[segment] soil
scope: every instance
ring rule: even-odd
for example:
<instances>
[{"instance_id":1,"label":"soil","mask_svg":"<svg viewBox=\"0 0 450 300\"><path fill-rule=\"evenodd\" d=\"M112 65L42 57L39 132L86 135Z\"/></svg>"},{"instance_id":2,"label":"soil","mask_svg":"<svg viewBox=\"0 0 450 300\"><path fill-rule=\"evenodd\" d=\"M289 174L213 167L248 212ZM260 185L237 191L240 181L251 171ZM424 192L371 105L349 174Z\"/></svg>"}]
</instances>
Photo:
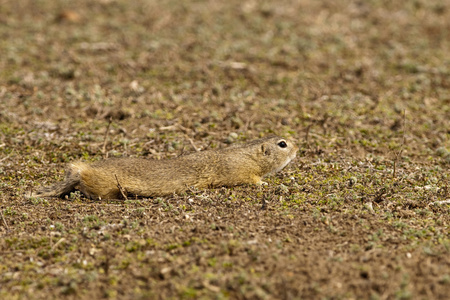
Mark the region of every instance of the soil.
<instances>
[{"instance_id":1,"label":"soil","mask_svg":"<svg viewBox=\"0 0 450 300\"><path fill-rule=\"evenodd\" d=\"M448 299L450 288L450 5L449 1L314 1L204 1L102 0L96 1L2 0L0 4L0 299L424 299ZM34 190L62 179L66 163L78 160L91 161L117 156L165 159L200 149L220 148L276 133L296 140L300 148L298 158L280 173L267 177L268 186L244 186L191 191L167 197L92 202L77 191L64 199L26 197Z\"/></svg>"}]
</instances>

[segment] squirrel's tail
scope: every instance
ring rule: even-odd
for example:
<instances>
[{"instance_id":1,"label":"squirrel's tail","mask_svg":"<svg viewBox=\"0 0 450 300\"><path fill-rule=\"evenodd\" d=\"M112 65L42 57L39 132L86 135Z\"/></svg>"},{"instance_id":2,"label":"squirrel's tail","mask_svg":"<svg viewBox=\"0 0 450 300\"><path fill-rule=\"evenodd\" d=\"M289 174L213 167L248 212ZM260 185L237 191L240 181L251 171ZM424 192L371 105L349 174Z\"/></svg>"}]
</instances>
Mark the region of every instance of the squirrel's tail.
<instances>
[{"instance_id":1,"label":"squirrel's tail","mask_svg":"<svg viewBox=\"0 0 450 300\"><path fill-rule=\"evenodd\" d=\"M62 198L63 196L67 195L71 192L74 191L76 186L79 185L81 177L79 170L76 165L77 164L72 164L66 171L65 180L57 183L53 185L41 188L36 193L32 193L30 197L58 197Z\"/></svg>"}]
</instances>

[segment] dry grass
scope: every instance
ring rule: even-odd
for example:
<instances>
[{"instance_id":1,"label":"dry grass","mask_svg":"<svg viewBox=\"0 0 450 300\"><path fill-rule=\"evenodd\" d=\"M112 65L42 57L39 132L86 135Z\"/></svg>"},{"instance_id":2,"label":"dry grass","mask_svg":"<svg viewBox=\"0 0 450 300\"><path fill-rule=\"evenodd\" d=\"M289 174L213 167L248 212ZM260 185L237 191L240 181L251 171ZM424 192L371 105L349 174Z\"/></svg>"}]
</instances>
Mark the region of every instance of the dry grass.
<instances>
[{"instance_id":1,"label":"dry grass","mask_svg":"<svg viewBox=\"0 0 450 300\"><path fill-rule=\"evenodd\" d=\"M0 299L58 298L79 299L107 298L136 299L152 298L311 299L446 299L450 293L449 189L450 143L450 5L441 1L195 1L79 1L75 3L51 1L4 1L0 1L0 273ZM200 148L216 148L272 133L295 138L302 149L300 157L280 174L268 178L268 187L247 186L194 192L165 198L102 202L91 202L75 192L70 199L25 199L24 194L63 177L64 164L77 159L96 160L106 156L142 156L155 159L174 156Z\"/></svg>"}]
</instances>

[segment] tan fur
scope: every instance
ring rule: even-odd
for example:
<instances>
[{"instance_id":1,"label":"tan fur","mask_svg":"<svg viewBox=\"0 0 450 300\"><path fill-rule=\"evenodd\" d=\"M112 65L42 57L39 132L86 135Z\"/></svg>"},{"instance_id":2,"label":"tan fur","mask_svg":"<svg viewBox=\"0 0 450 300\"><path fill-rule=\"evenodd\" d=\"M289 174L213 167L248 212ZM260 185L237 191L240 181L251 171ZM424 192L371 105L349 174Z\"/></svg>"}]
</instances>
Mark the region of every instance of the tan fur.
<instances>
[{"instance_id":1,"label":"tan fur","mask_svg":"<svg viewBox=\"0 0 450 300\"><path fill-rule=\"evenodd\" d=\"M68 194L77 188L88 197L94 199L113 199L122 198L118 186L118 181L127 195L134 195L146 197L160 196L183 192L191 186L200 189L223 186L232 186L244 184L263 184L261 180L265 175L279 171L287 165L296 155L298 147L289 140L278 137L270 137L257 140L241 145L234 145L223 149L202 151L166 160L150 160L139 158L111 158L89 164L82 162L76 162L69 165L66 174L65 180L52 186L41 189L33 196L40 197L61 197ZM279 145L283 140L288 147L283 148Z\"/></svg>"}]
</instances>

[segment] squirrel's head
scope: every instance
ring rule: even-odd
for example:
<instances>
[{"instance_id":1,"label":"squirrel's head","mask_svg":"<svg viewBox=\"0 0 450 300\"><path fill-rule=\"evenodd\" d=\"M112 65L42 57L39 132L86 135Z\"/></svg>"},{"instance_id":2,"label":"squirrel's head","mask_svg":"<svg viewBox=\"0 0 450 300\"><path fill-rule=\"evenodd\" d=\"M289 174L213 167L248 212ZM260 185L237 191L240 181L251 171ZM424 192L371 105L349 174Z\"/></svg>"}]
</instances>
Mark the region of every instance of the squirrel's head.
<instances>
[{"instance_id":1,"label":"squirrel's head","mask_svg":"<svg viewBox=\"0 0 450 300\"><path fill-rule=\"evenodd\" d=\"M294 142L288 139L279 137L268 137L270 138L261 139L260 141L261 143L258 155L262 163L261 167L265 174L275 173L283 169L290 161L296 157L296 154L299 149L294 143Z\"/></svg>"}]
</instances>

